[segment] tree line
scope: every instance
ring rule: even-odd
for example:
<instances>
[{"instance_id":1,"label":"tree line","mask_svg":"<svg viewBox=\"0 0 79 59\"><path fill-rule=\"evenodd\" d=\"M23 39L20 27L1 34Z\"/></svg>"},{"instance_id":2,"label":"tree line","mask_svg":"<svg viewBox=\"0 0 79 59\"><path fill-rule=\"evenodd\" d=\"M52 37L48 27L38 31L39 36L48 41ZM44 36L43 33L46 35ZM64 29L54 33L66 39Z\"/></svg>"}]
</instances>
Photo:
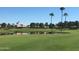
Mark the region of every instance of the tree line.
<instances>
[{"instance_id":1,"label":"tree line","mask_svg":"<svg viewBox=\"0 0 79 59\"><path fill-rule=\"evenodd\" d=\"M61 29L61 25L62 27L62 29L79 29L79 21L65 21L63 22L59 22L55 24L50 23L50 25L48 22L44 23L29 23L31 24L25 27L26 28L43 28L56 29ZM1 23L0 26L0 28L17 28L17 25L16 24L12 24L8 23L9 24L5 23ZM21 28L23 28L22 26Z\"/></svg>"},{"instance_id":2,"label":"tree line","mask_svg":"<svg viewBox=\"0 0 79 59\"><path fill-rule=\"evenodd\" d=\"M28 27L33 28L48 28L57 29L61 29L61 25L62 27L62 29L78 29L79 27L79 21L65 21L63 22L59 22L56 24L51 24L53 23L48 24L47 22L45 23L30 23L30 26Z\"/></svg>"},{"instance_id":3,"label":"tree line","mask_svg":"<svg viewBox=\"0 0 79 59\"><path fill-rule=\"evenodd\" d=\"M16 28L16 25L14 24L7 23L9 24L5 23L1 23L0 26L0 28Z\"/></svg>"},{"instance_id":4,"label":"tree line","mask_svg":"<svg viewBox=\"0 0 79 59\"><path fill-rule=\"evenodd\" d=\"M45 25L44 23L30 23L30 26L28 27L33 28L53 28L54 26L54 24L50 23L49 25L46 21Z\"/></svg>"}]
</instances>

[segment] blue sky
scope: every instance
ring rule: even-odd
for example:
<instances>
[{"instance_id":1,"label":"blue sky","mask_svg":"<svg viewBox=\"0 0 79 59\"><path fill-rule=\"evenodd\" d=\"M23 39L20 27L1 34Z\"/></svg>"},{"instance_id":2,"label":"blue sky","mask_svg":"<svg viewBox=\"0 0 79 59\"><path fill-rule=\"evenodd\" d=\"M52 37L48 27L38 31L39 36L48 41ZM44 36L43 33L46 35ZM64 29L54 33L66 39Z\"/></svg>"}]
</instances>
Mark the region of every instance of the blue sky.
<instances>
[{"instance_id":1,"label":"blue sky","mask_svg":"<svg viewBox=\"0 0 79 59\"><path fill-rule=\"evenodd\" d=\"M19 21L21 21L19 22L26 25L31 23L32 22L36 22L41 23L39 22L45 23L46 22L50 23L50 18L49 13L53 12L54 13L54 17L53 18L52 23L56 23L60 21L61 19L61 10L60 12L59 7L0 7L0 23L6 22L7 23L15 23ZM68 22L69 21L74 21L79 20L79 8L77 7L65 7L67 8L63 11L66 12L70 15L67 17Z\"/></svg>"}]
</instances>

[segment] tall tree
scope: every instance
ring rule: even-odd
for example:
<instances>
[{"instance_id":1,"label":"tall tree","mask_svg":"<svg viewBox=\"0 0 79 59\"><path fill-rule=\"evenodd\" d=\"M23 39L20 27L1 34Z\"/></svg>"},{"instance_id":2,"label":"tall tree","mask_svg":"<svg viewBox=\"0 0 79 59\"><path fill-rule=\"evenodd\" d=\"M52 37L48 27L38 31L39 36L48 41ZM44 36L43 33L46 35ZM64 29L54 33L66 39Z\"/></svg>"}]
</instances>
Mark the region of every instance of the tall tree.
<instances>
[{"instance_id":1,"label":"tall tree","mask_svg":"<svg viewBox=\"0 0 79 59\"><path fill-rule=\"evenodd\" d=\"M63 19L63 11L65 8L64 7L60 7L61 13L61 23ZM62 22L61 24L61 33L62 31Z\"/></svg>"},{"instance_id":2,"label":"tall tree","mask_svg":"<svg viewBox=\"0 0 79 59\"><path fill-rule=\"evenodd\" d=\"M65 22L66 21L68 14L69 13L64 13L65 18Z\"/></svg>"},{"instance_id":3,"label":"tall tree","mask_svg":"<svg viewBox=\"0 0 79 59\"><path fill-rule=\"evenodd\" d=\"M67 23L66 21L68 20L66 20L68 15L68 13L64 13L65 21L65 29L67 26L66 22Z\"/></svg>"},{"instance_id":4,"label":"tall tree","mask_svg":"<svg viewBox=\"0 0 79 59\"><path fill-rule=\"evenodd\" d=\"M48 14L51 16L51 25L52 23L52 17L55 15L52 13Z\"/></svg>"}]
</instances>

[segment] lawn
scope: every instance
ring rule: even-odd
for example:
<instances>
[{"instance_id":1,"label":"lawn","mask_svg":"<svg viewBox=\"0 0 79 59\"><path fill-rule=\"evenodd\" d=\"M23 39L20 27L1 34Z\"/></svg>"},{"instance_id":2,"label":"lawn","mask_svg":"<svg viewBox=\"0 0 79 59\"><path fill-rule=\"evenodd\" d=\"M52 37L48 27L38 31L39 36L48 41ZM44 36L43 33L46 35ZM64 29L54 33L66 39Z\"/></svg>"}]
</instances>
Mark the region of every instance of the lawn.
<instances>
[{"instance_id":1,"label":"lawn","mask_svg":"<svg viewBox=\"0 0 79 59\"><path fill-rule=\"evenodd\" d=\"M51 34L43 35L45 34L41 34L35 35L37 34L33 34L29 35L31 34L25 35L1 35L0 38L0 50L3 51L74 51L72 50L77 51L79 51L79 30L68 30L65 32L70 32L68 33L61 33Z\"/></svg>"}]
</instances>

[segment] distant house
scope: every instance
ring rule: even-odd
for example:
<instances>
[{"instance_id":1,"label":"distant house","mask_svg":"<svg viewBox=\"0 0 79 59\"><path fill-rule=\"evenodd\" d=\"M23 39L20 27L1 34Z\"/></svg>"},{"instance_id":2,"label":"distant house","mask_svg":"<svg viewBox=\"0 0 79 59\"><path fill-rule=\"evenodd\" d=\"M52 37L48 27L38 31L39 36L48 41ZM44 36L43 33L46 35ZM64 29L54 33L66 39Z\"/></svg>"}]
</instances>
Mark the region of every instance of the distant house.
<instances>
[{"instance_id":1,"label":"distant house","mask_svg":"<svg viewBox=\"0 0 79 59\"><path fill-rule=\"evenodd\" d=\"M27 25L20 24L18 21L16 24L17 29L18 28L25 28L26 26Z\"/></svg>"},{"instance_id":2,"label":"distant house","mask_svg":"<svg viewBox=\"0 0 79 59\"><path fill-rule=\"evenodd\" d=\"M19 28L25 28L26 26L22 24L17 24L16 27Z\"/></svg>"}]
</instances>

